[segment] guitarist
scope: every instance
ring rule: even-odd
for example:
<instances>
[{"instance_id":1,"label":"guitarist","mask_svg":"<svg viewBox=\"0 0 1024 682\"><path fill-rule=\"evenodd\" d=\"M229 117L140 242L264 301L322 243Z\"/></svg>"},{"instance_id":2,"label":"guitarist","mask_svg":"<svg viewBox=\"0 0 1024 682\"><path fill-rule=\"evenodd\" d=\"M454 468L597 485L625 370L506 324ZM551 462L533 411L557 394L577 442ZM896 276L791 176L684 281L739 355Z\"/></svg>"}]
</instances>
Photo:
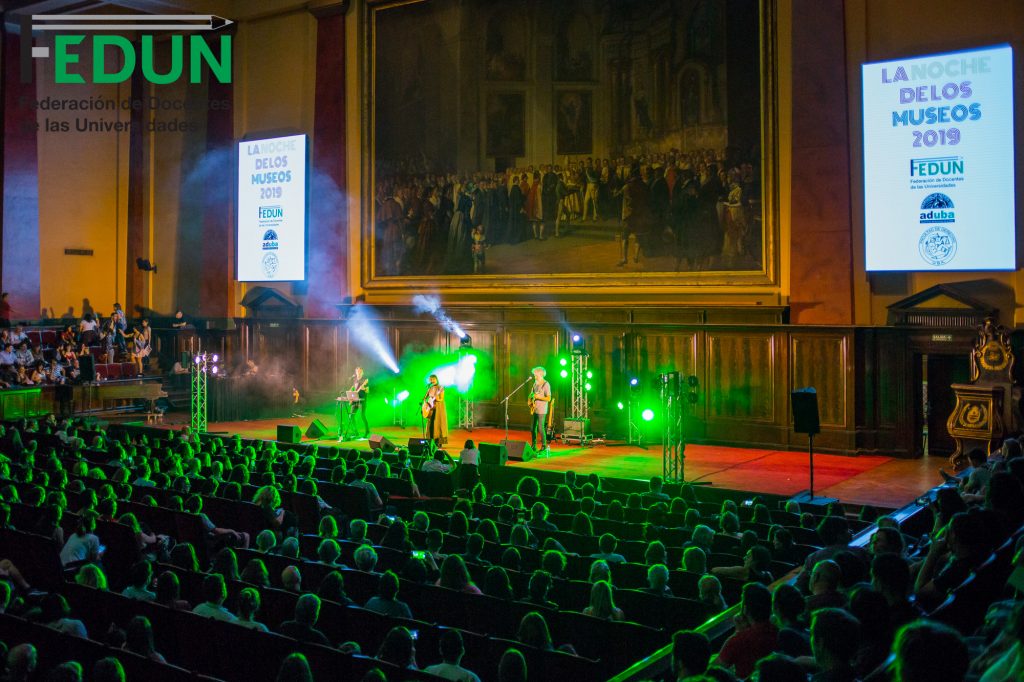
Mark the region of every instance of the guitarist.
<instances>
[{"instance_id":1,"label":"guitarist","mask_svg":"<svg viewBox=\"0 0 1024 682\"><path fill-rule=\"evenodd\" d=\"M424 438L431 440L439 447L447 443L448 437L448 427L444 396L444 387L440 385L437 375L430 375L428 389L422 403L422 414L425 421L424 428Z\"/></svg>"},{"instance_id":2,"label":"guitarist","mask_svg":"<svg viewBox=\"0 0 1024 682\"><path fill-rule=\"evenodd\" d=\"M534 384L528 400L532 416L531 434L532 446L537 451L537 436L540 435L541 445L541 450L547 450L546 422L548 410L551 399L551 384L545 380L546 372L545 368L538 366L531 370L534 377Z\"/></svg>"},{"instance_id":3,"label":"guitarist","mask_svg":"<svg viewBox=\"0 0 1024 682\"><path fill-rule=\"evenodd\" d=\"M352 401L350 409L350 418L349 423L354 425L357 413L361 418L363 426L363 435L361 439L368 439L370 431L366 414L366 399L369 387L369 379L364 376L362 367L356 367L354 373L350 390L358 393L358 400Z\"/></svg>"}]
</instances>

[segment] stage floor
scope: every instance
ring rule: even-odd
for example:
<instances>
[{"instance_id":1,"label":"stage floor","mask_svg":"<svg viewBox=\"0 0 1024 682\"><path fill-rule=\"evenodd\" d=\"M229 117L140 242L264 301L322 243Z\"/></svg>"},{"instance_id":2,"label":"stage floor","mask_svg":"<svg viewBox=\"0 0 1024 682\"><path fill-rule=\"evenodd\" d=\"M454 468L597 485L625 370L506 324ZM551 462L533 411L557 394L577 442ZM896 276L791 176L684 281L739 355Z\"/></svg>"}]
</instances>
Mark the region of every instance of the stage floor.
<instances>
[{"instance_id":1,"label":"stage floor","mask_svg":"<svg viewBox=\"0 0 1024 682\"><path fill-rule=\"evenodd\" d=\"M850 456L815 454L815 492L851 504L898 508L910 502L940 482L937 469L947 463L944 458L899 459L882 456ZM808 465L806 453L707 445L690 445L686 448L685 477L691 481L706 481L720 487L762 493L789 495L808 489ZM662 472L661 446L656 444L644 449L636 445L617 444L581 446L554 442L551 446L551 456L527 462L509 462L509 466L556 471L572 470L584 474L595 472L603 476L644 480ZM209 423L209 432L241 433L244 437L275 439L277 424L297 425L305 430L313 417L292 417L278 419ZM465 440L496 443L506 437L503 429L484 427L471 432L455 430L450 433L448 449L456 457ZM387 427L373 430L399 445L420 436L418 427ZM369 447L366 441L337 441L335 432L319 440L303 439L327 446ZM529 431L509 430L510 439L529 441Z\"/></svg>"}]
</instances>

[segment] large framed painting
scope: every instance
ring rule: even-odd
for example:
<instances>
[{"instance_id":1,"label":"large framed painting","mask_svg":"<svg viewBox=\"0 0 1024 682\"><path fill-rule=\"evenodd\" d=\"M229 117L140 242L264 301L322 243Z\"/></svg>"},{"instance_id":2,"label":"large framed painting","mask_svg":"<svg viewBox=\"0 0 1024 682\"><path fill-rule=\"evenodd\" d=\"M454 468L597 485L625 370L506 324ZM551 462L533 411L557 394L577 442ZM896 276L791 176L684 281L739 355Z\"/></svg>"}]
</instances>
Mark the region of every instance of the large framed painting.
<instances>
[{"instance_id":1,"label":"large framed painting","mask_svg":"<svg viewBox=\"0 0 1024 682\"><path fill-rule=\"evenodd\" d=\"M424 288L537 292L639 287L770 286L777 284L777 240L775 0L727 3L716 0L365 0L360 6L363 53L360 142L363 153L359 179L363 286L370 292Z\"/></svg>"}]
</instances>

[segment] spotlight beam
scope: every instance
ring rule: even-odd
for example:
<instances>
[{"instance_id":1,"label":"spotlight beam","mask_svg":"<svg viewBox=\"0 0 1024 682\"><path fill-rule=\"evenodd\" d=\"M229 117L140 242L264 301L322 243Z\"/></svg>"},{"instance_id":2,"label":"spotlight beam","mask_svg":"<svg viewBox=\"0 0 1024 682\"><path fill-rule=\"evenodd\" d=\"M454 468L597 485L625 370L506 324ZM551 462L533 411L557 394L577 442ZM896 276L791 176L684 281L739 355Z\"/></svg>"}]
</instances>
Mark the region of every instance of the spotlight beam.
<instances>
[{"instance_id":1,"label":"spotlight beam","mask_svg":"<svg viewBox=\"0 0 1024 682\"><path fill-rule=\"evenodd\" d=\"M432 295L429 296L418 294L411 299L417 312L425 312L431 314L441 325L447 331L455 335L461 340L468 336L462 327L447 314L441 306L440 297Z\"/></svg>"},{"instance_id":2,"label":"spotlight beam","mask_svg":"<svg viewBox=\"0 0 1024 682\"><path fill-rule=\"evenodd\" d=\"M369 317L366 306L360 305L355 307L346 322L346 326L354 343L365 351L371 353L385 366L395 374L400 374L398 365L384 338L384 334L377 323Z\"/></svg>"}]
</instances>

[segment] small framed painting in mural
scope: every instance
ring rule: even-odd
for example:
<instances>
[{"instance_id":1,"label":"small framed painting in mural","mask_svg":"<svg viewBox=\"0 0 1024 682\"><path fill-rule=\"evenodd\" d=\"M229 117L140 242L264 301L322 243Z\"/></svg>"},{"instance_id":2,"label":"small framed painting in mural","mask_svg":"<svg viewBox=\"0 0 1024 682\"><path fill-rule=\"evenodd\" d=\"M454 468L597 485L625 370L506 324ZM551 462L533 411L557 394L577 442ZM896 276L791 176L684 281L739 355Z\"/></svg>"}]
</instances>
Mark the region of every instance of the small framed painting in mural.
<instances>
[{"instance_id":1,"label":"small framed painting in mural","mask_svg":"<svg viewBox=\"0 0 1024 682\"><path fill-rule=\"evenodd\" d=\"M525 157L525 137L526 99L524 93L514 92L489 92L486 99L486 157Z\"/></svg>"},{"instance_id":2,"label":"small framed painting in mural","mask_svg":"<svg viewBox=\"0 0 1024 682\"><path fill-rule=\"evenodd\" d=\"M584 90L558 91L555 99L556 113L556 148L558 156L589 154L593 153L592 136L593 132L592 109L592 93Z\"/></svg>"},{"instance_id":3,"label":"small framed painting in mural","mask_svg":"<svg viewBox=\"0 0 1024 682\"><path fill-rule=\"evenodd\" d=\"M777 121L775 47L776 0L730 3L719 0L366 0L361 29L367 59L359 83L367 105L360 110L358 138L363 152L360 170L361 280L367 292L428 289L501 290L503 295L526 296L545 291L632 289L637 287L768 286L778 283Z\"/></svg>"}]
</instances>

